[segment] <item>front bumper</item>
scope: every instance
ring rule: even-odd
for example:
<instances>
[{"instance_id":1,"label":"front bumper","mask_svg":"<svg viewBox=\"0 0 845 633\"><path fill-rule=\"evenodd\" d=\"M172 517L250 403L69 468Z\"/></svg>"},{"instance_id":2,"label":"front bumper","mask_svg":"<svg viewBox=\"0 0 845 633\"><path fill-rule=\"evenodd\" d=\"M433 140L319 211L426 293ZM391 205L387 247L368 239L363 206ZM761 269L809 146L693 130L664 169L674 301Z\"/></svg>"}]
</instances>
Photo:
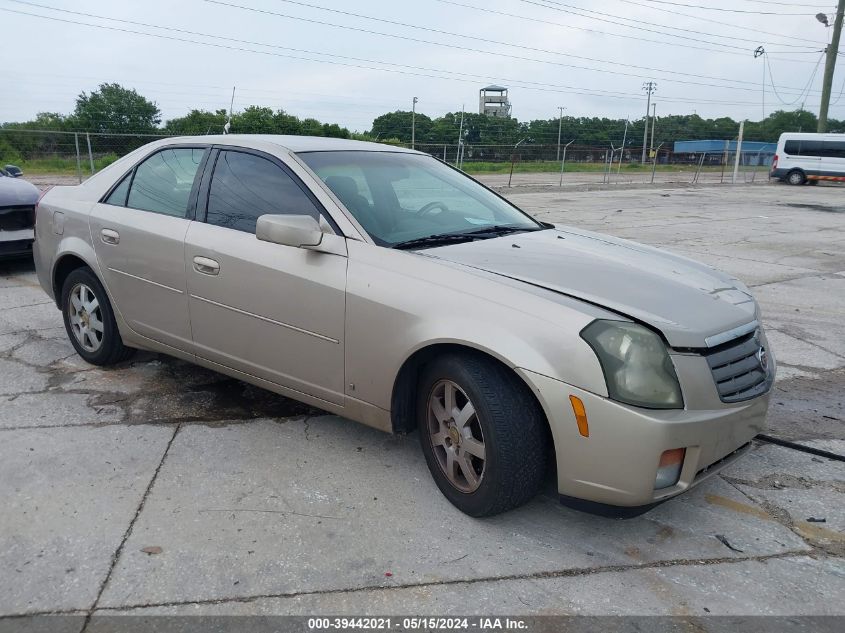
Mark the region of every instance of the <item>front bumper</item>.
<instances>
[{"instance_id":1,"label":"front bumper","mask_svg":"<svg viewBox=\"0 0 845 633\"><path fill-rule=\"evenodd\" d=\"M651 410L628 406L577 388L563 382L519 368L518 372L533 389L549 420L556 453L558 491L563 496L612 506L633 507L653 505L683 492L726 466L742 454L751 440L764 430L769 394L734 405L714 404L712 408L696 410ZM686 449L678 482L672 486L658 490L653 489L662 452L678 448ZM589 426L589 437L581 436L569 399L570 395L578 396L584 404Z\"/></svg>"},{"instance_id":2,"label":"front bumper","mask_svg":"<svg viewBox=\"0 0 845 633\"><path fill-rule=\"evenodd\" d=\"M0 231L0 258L10 257L31 256L32 254L34 235L33 229L21 229L10 231Z\"/></svg>"}]
</instances>

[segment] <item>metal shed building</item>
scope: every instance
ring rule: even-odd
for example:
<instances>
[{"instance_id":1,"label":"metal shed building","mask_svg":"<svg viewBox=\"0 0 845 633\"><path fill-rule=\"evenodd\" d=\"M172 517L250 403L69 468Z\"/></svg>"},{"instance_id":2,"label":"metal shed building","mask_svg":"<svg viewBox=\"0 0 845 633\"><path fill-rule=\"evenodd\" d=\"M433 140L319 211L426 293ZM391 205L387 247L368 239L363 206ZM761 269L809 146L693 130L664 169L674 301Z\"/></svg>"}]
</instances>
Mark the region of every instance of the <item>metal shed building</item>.
<instances>
[{"instance_id":1,"label":"metal shed building","mask_svg":"<svg viewBox=\"0 0 845 633\"><path fill-rule=\"evenodd\" d=\"M732 158L737 149L737 140L695 140L693 141L676 141L673 149L676 159L681 159L686 153L690 162L697 162L703 153L711 157L722 156L727 152ZM741 149L741 164L751 166L770 165L777 146L776 142L743 141Z\"/></svg>"}]
</instances>

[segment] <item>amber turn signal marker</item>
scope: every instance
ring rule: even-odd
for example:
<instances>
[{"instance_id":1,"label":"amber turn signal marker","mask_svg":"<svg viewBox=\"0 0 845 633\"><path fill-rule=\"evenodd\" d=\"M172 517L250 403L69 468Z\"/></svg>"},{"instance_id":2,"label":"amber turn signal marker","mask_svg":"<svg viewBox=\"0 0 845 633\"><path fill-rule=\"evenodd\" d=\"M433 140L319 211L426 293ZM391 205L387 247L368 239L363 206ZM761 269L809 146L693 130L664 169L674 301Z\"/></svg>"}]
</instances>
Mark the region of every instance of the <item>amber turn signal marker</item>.
<instances>
[{"instance_id":1,"label":"amber turn signal marker","mask_svg":"<svg viewBox=\"0 0 845 633\"><path fill-rule=\"evenodd\" d=\"M571 394L569 397L575 416L579 432L583 437L589 437L589 428L585 408L581 399Z\"/></svg>"},{"instance_id":2,"label":"amber turn signal marker","mask_svg":"<svg viewBox=\"0 0 845 633\"><path fill-rule=\"evenodd\" d=\"M668 450L663 452L660 458L659 467L662 468L667 466L679 464L683 462L685 454L685 448L677 448L679 449Z\"/></svg>"}]
</instances>

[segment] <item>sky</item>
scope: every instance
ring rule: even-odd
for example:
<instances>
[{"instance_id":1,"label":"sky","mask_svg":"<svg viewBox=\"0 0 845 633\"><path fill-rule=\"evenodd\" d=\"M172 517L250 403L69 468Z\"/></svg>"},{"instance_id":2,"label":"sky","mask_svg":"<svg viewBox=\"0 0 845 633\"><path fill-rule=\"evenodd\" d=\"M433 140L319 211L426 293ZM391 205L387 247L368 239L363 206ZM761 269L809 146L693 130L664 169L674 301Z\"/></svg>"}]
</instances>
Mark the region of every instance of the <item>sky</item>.
<instances>
[{"instance_id":1,"label":"sky","mask_svg":"<svg viewBox=\"0 0 845 633\"><path fill-rule=\"evenodd\" d=\"M831 32L813 16L820 12L834 16L835 2L755 0L392 0L35 0L31 2L0 0L0 29L7 63L0 68L0 121L26 121L40 112L72 112L77 95L110 81L132 88L159 105L164 120L186 114L192 107L213 110L228 107L235 87L234 110L260 105L340 124L354 131L367 131L377 115L396 110L410 110L413 97L418 97L417 111L433 117L462 110L478 111L478 89L492 83L508 86L513 115L520 120L557 118L561 106L568 117L642 118L647 108L643 82L655 81L657 115L697 113L701 116L757 120L777 109L818 111L824 66L822 53ZM845 60L841 59L834 78L833 99L844 96ZM831 106L831 118L845 118L844 97ZM767 54L754 57L760 45Z\"/></svg>"}]
</instances>

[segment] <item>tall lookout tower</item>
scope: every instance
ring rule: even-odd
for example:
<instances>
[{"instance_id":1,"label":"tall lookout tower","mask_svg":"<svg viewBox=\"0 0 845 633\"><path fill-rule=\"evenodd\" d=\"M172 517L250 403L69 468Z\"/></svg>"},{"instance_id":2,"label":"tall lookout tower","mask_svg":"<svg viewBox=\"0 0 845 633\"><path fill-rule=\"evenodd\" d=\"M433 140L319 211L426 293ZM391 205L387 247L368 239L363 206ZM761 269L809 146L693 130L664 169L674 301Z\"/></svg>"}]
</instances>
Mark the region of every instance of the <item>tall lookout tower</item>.
<instances>
[{"instance_id":1,"label":"tall lookout tower","mask_svg":"<svg viewBox=\"0 0 845 633\"><path fill-rule=\"evenodd\" d=\"M511 109L511 104L508 99L508 89L504 87L496 85L490 85L480 90L479 103L479 113L485 115L500 118L506 118L510 117Z\"/></svg>"}]
</instances>

